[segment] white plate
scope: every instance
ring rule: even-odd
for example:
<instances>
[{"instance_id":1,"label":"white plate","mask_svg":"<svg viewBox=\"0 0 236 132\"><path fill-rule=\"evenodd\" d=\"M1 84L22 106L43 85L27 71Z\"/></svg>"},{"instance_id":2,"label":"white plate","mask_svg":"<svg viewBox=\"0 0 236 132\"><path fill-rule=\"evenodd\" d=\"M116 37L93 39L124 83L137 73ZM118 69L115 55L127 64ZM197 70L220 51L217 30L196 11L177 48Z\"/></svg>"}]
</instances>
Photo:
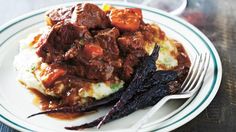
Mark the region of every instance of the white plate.
<instances>
[{"instance_id":1,"label":"white plate","mask_svg":"<svg viewBox=\"0 0 236 132\"><path fill-rule=\"evenodd\" d=\"M0 120L2 122L21 131L44 131L42 132L55 131L60 132L65 131L64 126L78 125L85 122L88 122L104 114L108 109L103 109L94 114L82 117L72 121L65 121L59 120L43 115L28 119L25 117L40 110L32 104L33 96L15 80L17 72L14 69L12 64L13 62L14 56L18 54L19 47L18 42L30 33L38 31L40 27L44 27L44 12L50 8L46 8L20 17L4 25L0 29L0 90L1 88L0 97L0 113L1 111ZM139 5L120 2L106 2L112 6L123 7L137 7L142 9L145 22L153 22L158 23L167 34L169 36L181 42L186 49L191 60L195 54L199 54L201 52L209 52L211 56L210 65L203 86L197 95L186 102L179 100L172 101L168 103L158 111L148 123L143 126L141 130L146 131L154 130L159 131L169 131L181 126L195 117L206 108L215 96L220 84L222 75L222 65L218 54L212 43L197 29L183 20L156 9ZM124 118L114 121L103 126L100 130L117 130L126 129L132 125L137 119L140 119L143 114L149 110L147 109L143 110L140 110ZM179 111L174 116L160 123L154 123L159 119L160 119L175 110ZM97 2L95 3L101 6L103 2ZM93 128L85 130L98 130ZM67 6L75 3L63 5Z\"/></svg>"}]
</instances>

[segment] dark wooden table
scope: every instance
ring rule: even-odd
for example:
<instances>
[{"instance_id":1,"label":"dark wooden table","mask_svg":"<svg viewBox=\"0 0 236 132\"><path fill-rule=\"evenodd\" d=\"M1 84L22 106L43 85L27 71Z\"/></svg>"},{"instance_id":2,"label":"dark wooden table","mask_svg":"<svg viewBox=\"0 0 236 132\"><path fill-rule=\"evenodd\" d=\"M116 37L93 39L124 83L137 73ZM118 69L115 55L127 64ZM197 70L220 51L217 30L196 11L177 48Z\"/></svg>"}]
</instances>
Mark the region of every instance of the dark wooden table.
<instances>
[{"instance_id":1,"label":"dark wooden table","mask_svg":"<svg viewBox=\"0 0 236 132\"><path fill-rule=\"evenodd\" d=\"M186 19L191 23L197 27L212 41L218 52L220 56L222 62L223 70L222 80L220 88L216 96L209 106L198 116L190 122L176 130L178 132L202 132L206 131L215 132L236 132L236 0L192 0L191 4L190 4L185 12L182 16Z\"/></svg>"},{"instance_id":2,"label":"dark wooden table","mask_svg":"<svg viewBox=\"0 0 236 132\"><path fill-rule=\"evenodd\" d=\"M221 58L222 63L223 67L223 73L222 82L219 90L216 96L212 102L201 114L191 121L185 125L174 131L179 132L202 132L206 131L219 132L223 131L228 132L236 132L236 66L236 0L189 0L187 8L180 16L185 19L194 25L202 31L211 40L218 51ZM64 0L39 0L41 1L23 0L19 1L13 0L9 0L5 1L1 0L0 3L0 25L19 15L29 12L30 10L37 9L47 6L52 5L63 3L66 1ZM0 131L7 132L15 132L17 131L1 123L0 124ZM67 0L72 1L74 0Z\"/></svg>"}]
</instances>

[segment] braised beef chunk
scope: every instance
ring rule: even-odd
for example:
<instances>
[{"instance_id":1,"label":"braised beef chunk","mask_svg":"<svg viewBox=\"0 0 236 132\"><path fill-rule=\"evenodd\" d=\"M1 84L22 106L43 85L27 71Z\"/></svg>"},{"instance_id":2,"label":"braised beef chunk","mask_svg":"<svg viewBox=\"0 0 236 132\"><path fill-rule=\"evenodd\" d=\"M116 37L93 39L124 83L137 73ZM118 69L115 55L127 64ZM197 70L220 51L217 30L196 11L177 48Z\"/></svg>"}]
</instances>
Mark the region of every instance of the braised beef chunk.
<instances>
[{"instance_id":1,"label":"braised beef chunk","mask_svg":"<svg viewBox=\"0 0 236 132\"><path fill-rule=\"evenodd\" d=\"M58 8L50 10L46 13L46 21L47 25L52 26L58 23L58 22L62 22L67 20L69 21L71 17L73 10L74 12L74 7L70 7L66 8L67 7L60 7L62 8Z\"/></svg>"},{"instance_id":2,"label":"braised beef chunk","mask_svg":"<svg viewBox=\"0 0 236 132\"><path fill-rule=\"evenodd\" d=\"M71 20L74 23L78 25L82 25L87 27L88 29L95 28L105 28L109 26L109 20L105 13L96 5L88 3L83 3L85 4L78 4L73 12Z\"/></svg>"},{"instance_id":3,"label":"braised beef chunk","mask_svg":"<svg viewBox=\"0 0 236 132\"><path fill-rule=\"evenodd\" d=\"M130 79L134 72L134 67L135 69L137 65L140 61L140 58L145 57L143 56L147 55L144 50L136 50L132 51L125 57L122 70L121 75L119 76L123 77L121 78L127 81Z\"/></svg>"},{"instance_id":4,"label":"braised beef chunk","mask_svg":"<svg viewBox=\"0 0 236 132\"><path fill-rule=\"evenodd\" d=\"M97 80L101 80L103 81L108 80L112 77L114 69L115 68L107 63L104 63L100 61L96 60L92 60L89 62L89 66L88 64L89 68L87 70L86 77L89 79Z\"/></svg>"},{"instance_id":5,"label":"braised beef chunk","mask_svg":"<svg viewBox=\"0 0 236 132\"><path fill-rule=\"evenodd\" d=\"M123 80L129 80L132 75L134 71L135 66L139 63L140 58L144 57L146 54L145 50L144 49L144 38L140 31L135 31L137 32L126 32L121 35L117 40L121 51L122 53L123 58L124 56L124 61L121 75Z\"/></svg>"},{"instance_id":6,"label":"braised beef chunk","mask_svg":"<svg viewBox=\"0 0 236 132\"><path fill-rule=\"evenodd\" d=\"M154 39L158 39L157 38L161 40L163 40L165 36L165 34L159 27L148 24L143 24L141 25L140 26L140 31L143 35L144 39L149 42L152 42L156 40Z\"/></svg>"},{"instance_id":7,"label":"braised beef chunk","mask_svg":"<svg viewBox=\"0 0 236 132\"><path fill-rule=\"evenodd\" d=\"M108 18L104 12L96 5L88 3L83 3L85 4L77 4L76 6L68 7L63 7L51 10L46 13L46 21L47 25L52 26L60 22L70 21L75 24L81 26L85 26L89 29L94 28L105 28L110 26L110 22Z\"/></svg>"},{"instance_id":8,"label":"braised beef chunk","mask_svg":"<svg viewBox=\"0 0 236 132\"><path fill-rule=\"evenodd\" d=\"M66 53L66 56L74 56L72 55L68 55L73 52L68 49L73 48L74 48L77 43L76 44L76 40L79 41L82 39L84 40L88 40L92 38L86 27L82 26L77 26L73 24L69 23L59 23L55 25L48 31L48 32L41 37L38 43L38 47L37 52L36 52L38 56L42 57L43 61L44 62L49 63L49 64L53 62L62 62L65 56L64 54Z\"/></svg>"},{"instance_id":9,"label":"braised beef chunk","mask_svg":"<svg viewBox=\"0 0 236 132\"><path fill-rule=\"evenodd\" d=\"M89 32L86 27L82 26L77 26L71 23L64 23L66 24L55 25L54 29L55 28L58 29L57 36L58 34L58 38L55 39L62 44L67 45L71 45L75 40L84 39L86 40L91 39L91 36Z\"/></svg>"},{"instance_id":10,"label":"braised beef chunk","mask_svg":"<svg viewBox=\"0 0 236 132\"><path fill-rule=\"evenodd\" d=\"M136 31L138 32L130 33L131 32L125 33L118 38L118 42L120 47L123 52L130 52L130 51L143 49L144 45L144 38L141 32L140 31Z\"/></svg>"},{"instance_id":11,"label":"braised beef chunk","mask_svg":"<svg viewBox=\"0 0 236 132\"><path fill-rule=\"evenodd\" d=\"M87 58L88 60L86 64L87 69L86 76L88 79L101 80L103 81L111 79L113 76L117 76L115 72L122 66L122 61L119 55L119 49L116 40L119 35L119 30L115 28L111 28L113 29L108 29L97 31L96 35L94 37L94 41L95 41L92 47L92 49L91 48L85 51L84 54ZM86 47L90 47L92 46L86 45L84 46L85 50L86 48Z\"/></svg>"},{"instance_id":12,"label":"braised beef chunk","mask_svg":"<svg viewBox=\"0 0 236 132\"><path fill-rule=\"evenodd\" d=\"M110 54L110 57L113 57L109 59L116 58L120 57L119 56L119 50L116 40L120 34L118 29L117 28L113 28L111 29L107 29L99 31L95 36L95 39L100 45L104 50L106 54Z\"/></svg>"}]
</instances>

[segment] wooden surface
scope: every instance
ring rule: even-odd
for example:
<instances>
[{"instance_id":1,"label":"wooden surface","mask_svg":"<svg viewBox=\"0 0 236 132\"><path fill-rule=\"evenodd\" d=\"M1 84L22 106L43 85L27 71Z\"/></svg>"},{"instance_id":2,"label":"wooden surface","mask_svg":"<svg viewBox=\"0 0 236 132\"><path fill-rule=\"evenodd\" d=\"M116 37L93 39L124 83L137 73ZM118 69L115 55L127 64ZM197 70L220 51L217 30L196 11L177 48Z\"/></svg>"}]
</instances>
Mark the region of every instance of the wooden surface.
<instances>
[{"instance_id":1,"label":"wooden surface","mask_svg":"<svg viewBox=\"0 0 236 132\"><path fill-rule=\"evenodd\" d=\"M200 29L211 40L218 51L220 55L222 61L223 69L223 73L222 82L219 90L216 96L212 102L201 114L191 121L185 125L174 131L179 132L203 132L207 131L214 132L219 132L223 131L228 132L236 132L236 65L236 0L189 0L188 7L181 16L182 17ZM48 6L58 4L64 3L73 0L37 0L39 1L31 0L6 0L0 0L0 25L1 25L13 18L28 12ZM0 131L7 132L15 132L15 130L1 123L0 124Z\"/></svg>"}]
</instances>

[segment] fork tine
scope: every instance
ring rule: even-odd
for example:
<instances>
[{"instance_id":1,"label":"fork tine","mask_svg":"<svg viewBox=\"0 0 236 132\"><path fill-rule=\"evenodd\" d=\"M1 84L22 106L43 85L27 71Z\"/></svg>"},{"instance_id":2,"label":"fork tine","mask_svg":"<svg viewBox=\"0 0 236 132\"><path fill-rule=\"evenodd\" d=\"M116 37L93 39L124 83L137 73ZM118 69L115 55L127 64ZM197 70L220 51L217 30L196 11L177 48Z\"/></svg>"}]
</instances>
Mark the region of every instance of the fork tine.
<instances>
[{"instance_id":1,"label":"fork tine","mask_svg":"<svg viewBox=\"0 0 236 132\"><path fill-rule=\"evenodd\" d=\"M204 69L204 65L206 60L206 54L204 54L202 58L200 58L204 60L201 60L199 66L196 70L198 70L195 72L197 72L195 76L193 76L193 79L190 85L185 91L186 92L188 92L195 87L200 77L201 76Z\"/></svg>"},{"instance_id":2,"label":"fork tine","mask_svg":"<svg viewBox=\"0 0 236 132\"><path fill-rule=\"evenodd\" d=\"M198 56L196 54L193 62L191 65L192 65L189 70L189 72L186 78L181 86L181 88L183 88L189 80L193 71L196 61Z\"/></svg>"},{"instance_id":3,"label":"fork tine","mask_svg":"<svg viewBox=\"0 0 236 132\"><path fill-rule=\"evenodd\" d=\"M194 93L199 90L201 86L204 81L204 79L206 75L209 65L210 61L210 54L208 53L206 53L206 61L205 61L202 73L197 83L194 88L189 91L190 92L193 94Z\"/></svg>"},{"instance_id":4,"label":"fork tine","mask_svg":"<svg viewBox=\"0 0 236 132\"><path fill-rule=\"evenodd\" d=\"M188 75L189 77L186 79L184 80L186 81L184 85L182 85L183 89L182 87L182 93L186 91L189 87L193 81L193 80L196 75L198 70L196 69L198 69L202 58L202 54L201 53L199 58L197 55L196 60L196 61L193 65L192 63L192 68Z\"/></svg>"}]
</instances>

